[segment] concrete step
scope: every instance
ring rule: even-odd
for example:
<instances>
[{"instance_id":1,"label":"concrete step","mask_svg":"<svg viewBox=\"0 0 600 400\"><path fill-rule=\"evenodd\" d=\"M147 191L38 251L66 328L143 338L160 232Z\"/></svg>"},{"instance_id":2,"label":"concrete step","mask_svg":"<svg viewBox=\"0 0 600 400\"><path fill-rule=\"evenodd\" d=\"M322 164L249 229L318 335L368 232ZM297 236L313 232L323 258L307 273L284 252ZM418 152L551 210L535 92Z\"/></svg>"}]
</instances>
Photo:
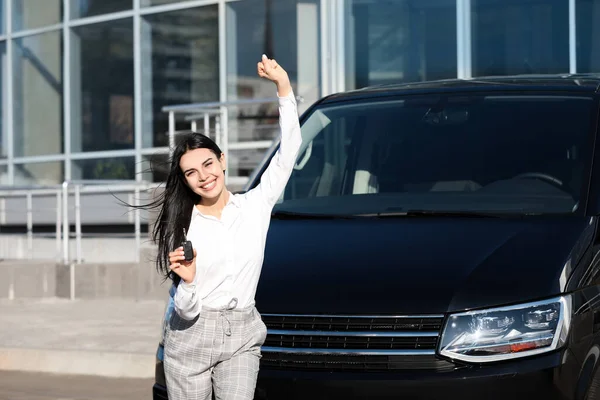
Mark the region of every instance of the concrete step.
<instances>
[{"instance_id":1,"label":"concrete step","mask_svg":"<svg viewBox=\"0 0 600 400\"><path fill-rule=\"evenodd\" d=\"M11 371L37 372L70 375L87 375L120 378L153 378L155 370L155 355L149 354L83 351L77 350L26 349L13 348L0 348L0 370Z\"/></svg>"},{"instance_id":2,"label":"concrete step","mask_svg":"<svg viewBox=\"0 0 600 400\"><path fill-rule=\"evenodd\" d=\"M86 300L55 299L0 300L0 370L92 375L111 377L149 378L154 376L156 349L161 336L162 320L166 302L154 300L137 301L120 299Z\"/></svg>"},{"instance_id":3,"label":"concrete step","mask_svg":"<svg viewBox=\"0 0 600 400\"><path fill-rule=\"evenodd\" d=\"M58 264L53 260L1 260L0 265L0 272L4 278L0 282L0 298L12 299L27 298L50 298L54 297L80 299L114 298L143 299L156 299L160 300L166 297L170 284L156 270L155 264L151 262L129 263L87 263L67 265Z\"/></svg>"}]
</instances>

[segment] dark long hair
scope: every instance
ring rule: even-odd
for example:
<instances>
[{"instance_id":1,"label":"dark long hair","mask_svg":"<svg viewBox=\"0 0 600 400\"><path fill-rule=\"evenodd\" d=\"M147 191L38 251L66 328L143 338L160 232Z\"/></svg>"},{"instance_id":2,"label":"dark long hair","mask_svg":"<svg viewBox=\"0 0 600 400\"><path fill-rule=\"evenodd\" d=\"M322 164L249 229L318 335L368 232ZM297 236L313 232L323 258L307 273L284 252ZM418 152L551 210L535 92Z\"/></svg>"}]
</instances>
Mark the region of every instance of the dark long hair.
<instances>
[{"instance_id":1,"label":"dark long hair","mask_svg":"<svg viewBox=\"0 0 600 400\"><path fill-rule=\"evenodd\" d=\"M155 201L138 207L145 209L160 209L159 214L154 225L152 239L158 246L158 253L156 259L157 270L165 279L170 279L177 285L180 280L179 276L171 271L169 267L169 253L181 245L184 240L184 235L183 231L188 229L191 219L193 207L200 202L200 196L192 191L187 185L185 177L179 165L181 157L188 151L203 148L209 149L220 159L222 151L214 141L203 134L192 132L193 133L182 134L176 137L176 144L169 162L170 166L165 188Z\"/></svg>"}]
</instances>

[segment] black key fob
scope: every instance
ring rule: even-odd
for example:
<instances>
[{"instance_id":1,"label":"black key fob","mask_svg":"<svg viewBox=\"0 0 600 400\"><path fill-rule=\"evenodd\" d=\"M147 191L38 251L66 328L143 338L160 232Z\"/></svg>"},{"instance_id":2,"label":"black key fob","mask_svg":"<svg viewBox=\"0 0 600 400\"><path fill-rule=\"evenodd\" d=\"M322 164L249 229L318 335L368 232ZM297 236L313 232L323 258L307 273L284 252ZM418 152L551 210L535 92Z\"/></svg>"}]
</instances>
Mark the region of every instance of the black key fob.
<instances>
[{"instance_id":1,"label":"black key fob","mask_svg":"<svg viewBox=\"0 0 600 400\"><path fill-rule=\"evenodd\" d=\"M183 244L182 243L184 253L185 261L192 261L194 257L193 252L192 242L190 241L184 241Z\"/></svg>"},{"instance_id":2,"label":"black key fob","mask_svg":"<svg viewBox=\"0 0 600 400\"><path fill-rule=\"evenodd\" d=\"M185 261L189 262L193 260L194 257L192 243L191 241L187 240L187 237L185 227L183 231L184 235L184 241L182 244L183 249L184 253Z\"/></svg>"}]
</instances>

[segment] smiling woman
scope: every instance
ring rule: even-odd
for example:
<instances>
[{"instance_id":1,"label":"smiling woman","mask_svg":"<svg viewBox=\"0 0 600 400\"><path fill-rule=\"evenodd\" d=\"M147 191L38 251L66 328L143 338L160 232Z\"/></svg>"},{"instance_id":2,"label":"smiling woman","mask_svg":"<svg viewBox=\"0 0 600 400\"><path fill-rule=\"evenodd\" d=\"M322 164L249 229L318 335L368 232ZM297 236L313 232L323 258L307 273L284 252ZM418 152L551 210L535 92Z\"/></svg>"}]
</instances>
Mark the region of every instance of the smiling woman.
<instances>
[{"instance_id":1,"label":"smiling woman","mask_svg":"<svg viewBox=\"0 0 600 400\"><path fill-rule=\"evenodd\" d=\"M208 137L199 133L190 133L179 136L173 152L165 190L159 200L143 208L161 208L154 231L154 239L158 244L157 268L168 279L172 279L173 305L175 311L168 322L164 338L164 367L169 399L210 399L214 388L216 398L227 398L235 392L235 399L253 399L262 347L266 337L266 327L255 307L254 298L263 262L266 238L272 210L288 181L302 141L296 100L287 72L275 61L264 56L257 66L258 76L274 82L277 88L281 133L280 145L257 187L243 194L231 194L224 184L225 158L219 147ZM182 245L184 241L192 242L193 259L186 258Z\"/></svg>"},{"instance_id":2,"label":"smiling woman","mask_svg":"<svg viewBox=\"0 0 600 400\"><path fill-rule=\"evenodd\" d=\"M207 148L201 146L207 142L205 137L195 135L189 135L187 145L188 151L180 157L180 167L184 174L188 187L203 200L198 206L210 214L211 210L207 205L213 206L218 199L224 188L224 174L226 167L224 154L220 152L215 143L205 144L211 147Z\"/></svg>"}]
</instances>

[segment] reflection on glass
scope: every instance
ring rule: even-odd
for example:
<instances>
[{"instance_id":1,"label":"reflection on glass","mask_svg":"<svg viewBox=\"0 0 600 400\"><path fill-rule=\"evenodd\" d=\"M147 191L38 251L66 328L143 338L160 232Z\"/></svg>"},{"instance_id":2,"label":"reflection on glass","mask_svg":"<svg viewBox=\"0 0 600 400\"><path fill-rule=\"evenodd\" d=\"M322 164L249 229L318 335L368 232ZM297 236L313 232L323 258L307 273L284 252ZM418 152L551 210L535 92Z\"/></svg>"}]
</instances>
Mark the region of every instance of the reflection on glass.
<instances>
[{"instance_id":1,"label":"reflection on glass","mask_svg":"<svg viewBox=\"0 0 600 400\"><path fill-rule=\"evenodd\" d=\"M13 28L15 31L28 29L32 29L50 25L59 24L62 20L63 0L13 0Z\"/></svg>"},{"instance_id":2,"label":"reflection on glass","mask_svg":"<svg viewBox=\"0 0 600 400\"><path fill-rule=\"evenodd\" d=\"M576 27L577 47L576 51L577 57L577 72L596 72L600 71L600 0L576 0Z\"/></svg>"},{"instance_id":3,"label":"reflection on glass","mask_svg":"<svg viewBox=\"0 0 600 400\"><path fill-rule=\"evenodd\" d=\"M6 108L5 101L5 94L0 99L0 159L6 158L8 153L8 134L6 131L6 125L5 116L4 112ZM2 41L0 44L0 58L2 61L0 64L0 76L4 76L5 72L6 48L6 42ZM0 93L5 93L5 84L4 79L0 79Z\"/></svg>"},{"instance_id":4,"label":"reflection on glass","mask_svg":"<svg viewBox=\"0 0 600 400\"><path fill-rule=\"evenodd\" d=\"M247 0L240 2L227 3L227 43L228 69L227 74L228 100L248 98L273 98L275 93L272 83L258 77L256 73L256 65L263 53L277 60L287 71L296 94L307 99L306 103L311 103L320 96L319 0L302 1L298 0Z\"/></svg>"},{"instance_id":5,"label":"reflection on glass","mask_svg":"<svg viewBox=\"0 0 600 400\"><path fill-rule=\"evenodd\" d=\"M72 38L72 52L73 62L71 66L73 103L72 120L72 152L88 151L130 149L134 147L134 116L133 42L132 19L128 18L120 20L81 26L74 28Z\"/></svg>"},{"instance_id":6,"label":"reflection on glass","mask_svg":"<svg viewBox=\"0 0 600 400\"><path fill-rule=\"evenodd\" d=\"M143 128L143 147L168 146L168 115L162 111L162 107L168 105L218 101L219 97L218 11L218 5L155 14L144 17L142 25L142 87L143 91L142 106L144 123ZM177 129L189 129L189 125L182 122L177 124Z\"/></svg>"},{"instance_id":7,"label":"reflection on glass","mask_svg":"<svg viewBox=\"0 0 600 400\"><path fill-rule=\"evenodd\" d=\"M5 21L6 5L6 1L4 0L0 0L0 34L5 34Z\"/></svg>"},{"instance_id":8,"label":"reflection on glass","mask_svg":"<svg viewBox=\"0 0 600 400\"><path fill-rule=\"evenodd\" d=\"M152 6L168 4L185 2L185 0L141 0L141 6L143 7L148 6Z\"/></svg>"},{"instance_id":9,"label":"reflection on glass","mask_svg":"<svg viewBox=\"0 0 600 400\"><path fill-rule=\"evenodd\" d=\"M9 181L8 170L8 166L6 165L0 165L0 185L8 185L10 180Z\"/></svg>"},{"instance_id":10,"label":"reflection on glass","mask_svg":"<svg viewBox=\"0 0 600 400\"><path fill-rule=\"evenodd\" d=\"M116 158L93 159L77 160L72 161L72 179L77 180L134 180L135 174L134 157L120 157Z\"/></svg>"},{"instance_id":11,"label":"reflection on glass","mask_svg":"<svg viewBox=\"0 0 600 400\"><path fill-rule=\"evenodd\" d=\"M457 77L456 40L456 0L410 0L387 2L375 0L347 0L348 13L346 20L346 89L354 89L373 85L453 78Z\"/></svg>"},{"instance_id":12,"label":"reflection on glass","mask_svg":"<svg viewBox=\"0 0 600 400\"><path fill-rule=\"evenodd\" d=\"M64 180L64 164L61 160L54 162L33 163L19 164L15 164L14 172L15 170L14 184L18 186L43 185L56 185L62 183Z\"/></svg>"},{"instance_id":13,"label":"reflection on glass","mask_svg":"<svg viewBox=\"0 0 600 400\"><path fill-rule=\"evenodd\" d=\"M472 75L474 76L550 73L569 72L569 43L568 2L563 0L472 0Z\"/></svg>"},{"instance_id":14,"label":"reflection on glass","mask_svg":"<svg viewBox=\"0 0 600 400\"><path fill-rule=\"evenodd\" d=\"M71 18L81 18L117 12L131 10L133 6L133 0L71 0ZM43 2L47 0L39 0Z\"/></svg>"},{"instance_id":15,"label":"reflection on glass","mask_svg":"<svg viewBox=\"0 0 600 400\"><path fill-rule=\"evenodd\" d=\"M63 95L62 62L62 36L61 31L53 31L47 33L15 39L14 44L13 108L14 124L14 153L16 157L63 153L62 99Z\"/></svg>"},{"instance_id":16,"label":"reflection on glass","mask_svg":"<svg viewBox=\"0 0 600 400\"><path fill-rule=\"evenodd\" d=\"M226 13L227 43L227 100L246 99L272 99L266 103L249 106L229 108L228 130L230 141L243 141L272 140L278 133L278 117L277 102L272 100L277 95L272 83L258 77L256 71L256 65L263 53L277 60L288 72L295 94L303 97L305 101L298 104L300 114L311 104L318 99L321 93L320 80L319 0L302 1L298 0L247 0L238 2L227 3ZM245 176L256 166L264 154L265 148L257 151L232 152L231 156L229 170L233 175Z\"/></svg>"},{"instance_id":17,"label":"reflection on glass","mask_svg":"<svg viewBox=\"0 0 600 400\"><path fill-rule=\"evenodd\" d=\"M229 171L235 171L235 175L245 177L250 175L263 158L267 149L262 148L260 149L230 150L228 153L227 166Z\"/></svg>"}]
</instances>

